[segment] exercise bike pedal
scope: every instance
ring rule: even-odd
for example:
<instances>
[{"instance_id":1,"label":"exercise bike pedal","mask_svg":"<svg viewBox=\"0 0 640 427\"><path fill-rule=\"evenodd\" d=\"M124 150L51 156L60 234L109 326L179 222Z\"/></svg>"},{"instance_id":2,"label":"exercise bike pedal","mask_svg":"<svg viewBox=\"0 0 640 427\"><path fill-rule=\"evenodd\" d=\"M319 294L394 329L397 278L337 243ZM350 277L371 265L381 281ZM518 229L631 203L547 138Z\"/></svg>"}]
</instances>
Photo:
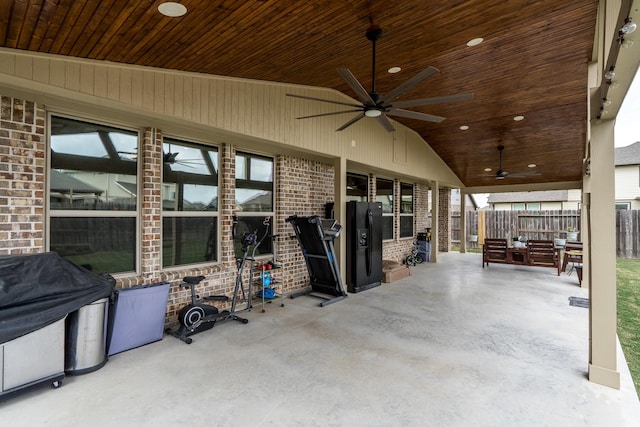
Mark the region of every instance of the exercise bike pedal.
<instances>
[{"instance_id":1,"label":"exercise bike pedal","mask_svg":"<svg viewBox=\"0 0 640 427\"><path fill-rule=\"evenodd\" d=\"M207 296L203 297L203 300L206 301L229 301L229 297L225 295L209 295L211 296Z\"/></svg>"}]
</instances>

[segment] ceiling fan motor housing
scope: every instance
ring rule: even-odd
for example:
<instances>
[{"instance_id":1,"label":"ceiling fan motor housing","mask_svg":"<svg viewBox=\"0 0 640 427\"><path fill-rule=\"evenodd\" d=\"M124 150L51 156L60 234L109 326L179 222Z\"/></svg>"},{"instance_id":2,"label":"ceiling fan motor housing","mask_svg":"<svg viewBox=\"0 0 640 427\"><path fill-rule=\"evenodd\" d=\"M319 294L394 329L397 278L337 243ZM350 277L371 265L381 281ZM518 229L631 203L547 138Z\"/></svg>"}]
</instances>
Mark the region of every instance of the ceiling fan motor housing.
<instances>
[{"instance_id":1,"label":"ceiling fan motor housing","mask_svg":"<svg viewBox=\"0 0 640 427\"><path fill-rule=\"evenodd\" d=\"M383 32L381 28L376 26L372 26L367 30L366 35L367 39L374 42L380 38Z\"/></svg>"}]
</instances>

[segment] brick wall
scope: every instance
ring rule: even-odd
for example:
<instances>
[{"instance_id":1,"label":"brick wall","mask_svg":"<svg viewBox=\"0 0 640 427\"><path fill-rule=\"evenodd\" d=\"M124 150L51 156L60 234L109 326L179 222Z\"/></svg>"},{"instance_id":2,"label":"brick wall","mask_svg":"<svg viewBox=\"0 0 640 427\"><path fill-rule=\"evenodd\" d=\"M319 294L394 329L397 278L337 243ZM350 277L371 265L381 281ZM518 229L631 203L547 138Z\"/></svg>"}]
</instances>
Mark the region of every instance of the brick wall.
<instances>
[{"instance_id":1,"label":"brick wall","mask_svg":"<svg viewBox=\"0 0 640 427\"><path fill-rule=\"evenodd\" d=\"M220 235L219 262L212 265L163 270L161 265L162 195L162 133L161 129L147 128L143 132L142 150L141 205L141 237L139 256L140 273L132 275L117 275L117 287L121 288L162 281L172 284L166 313L168 323L175 322L180 308L190 300L190 293L179 285L183 277L189 275L206 275L206 279L198 289L198 295L232 294L237 275L234 246L231 234L232 216L235 212L235 146L223 143L220 150ZM43 252L45 248L45 186L47 171L45 160L47 156L45 109L31 102L1 96L2 105L0 120L0 254ZM286 294L307 287L309 280L305 262L296 240L289 237L293 235L291 225L284 220L291 215L306 216L324 216L326 202L333 202L334 180L334 168L329 164L283 155L275 156L276 209L273 227L276 235L277 261L283 268L280 272ZM427 220L428 188L417 184L414 188L415 200L415 231L423 231ZM384 242L383 247L384 259L401 260L409 251L413 238ZM375 174L369 175L371 200L375 200ZM215 304L221 309L229 309L229 304ZM395 180L396 194L400 194L399 181ZM399 211L399 200L397 196L395 210ZM246 284L249 279L247 271L244 278Z\"/></svg>"},{"instance_id":2,"label":"brick wall","mask_svg":"<svg viewBox=\"0 0 640 427\"><path fill-rule=\"evenodd\" d=\"M438 229L438 243L440 252L448 252L450 247L451 234L450 231L451 203L451 190L448 188L439 188L438 198L439 196Z\"/></svg>"},{"instance_id":3,"label":"brick wall","mask_svg":"<svg viewBox=\"0 0 640 427\"><path fill-rule=\"evenodd\" d=\"M296 239L289 238L294 232L291 225L285 222L286 218L293 215L302 216L316 216L324 217L325 211L325 203L333 202L334 182L334 168L330 165L308 160L283 155L276 158L276 201L277 209L274 230L279 237L277 241L277 261L283 268L280 279L284 281L284 288L286 293L307 287L309 283L309 276L303 256Z\"/></svg>"},{"instance_id":4,"label":"brick wall","mask_svg":"<svg viewBox=\"0 0 640 427\"><path fill-rule=\"evenodd\" d=\"M1 103L0 108L0 254L38 253L44 251L44 230L45 164L45 111L34 103L4 96L0 96Z\"/></svg>"}]
</instances>

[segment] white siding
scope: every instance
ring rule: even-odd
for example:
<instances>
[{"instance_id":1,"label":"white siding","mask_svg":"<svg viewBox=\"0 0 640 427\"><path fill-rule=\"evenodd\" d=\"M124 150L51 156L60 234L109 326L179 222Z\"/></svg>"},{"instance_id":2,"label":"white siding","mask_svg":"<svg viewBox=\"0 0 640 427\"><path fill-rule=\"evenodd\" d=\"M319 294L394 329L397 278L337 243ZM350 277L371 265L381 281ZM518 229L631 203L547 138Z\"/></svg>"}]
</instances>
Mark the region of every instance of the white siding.
<instances>
[{"instance_id":1,"label":"white siding","mask_svg":"<svg viewBox=\"0 0 640 427\"><path fill-rule=\"evenodd\" d=\"M375 121L364 119L342 132L334 131L351 117L347 114L307 120L295 120L297 116L342 110L340 106L287 97L286 92L343 101L353 101L344 95L332 90L195 74L32 53L9 49L0 49L0 92L14 89L31 94L30 100L46 103L47 107L75 111L81 106L78 113L95 115L109 121L109 115L125 120L132 126L155 126L188 137L197 127L200 134L216 135L220 143L220 135L229 135L229 142L262 146L267 142L281 151L292 150L324 157L345 157L347 161L404 174L417 180L436 180L447 186L458 187L462 184L446 165L418 135L401 125L394 123L397 129L394 133L385 132Z\"/></svg>"},{"instance_id":2,"label":"white siding","mask_svg":"<svg viewBox=\"0 0 640 427\"><path fill-rule=\"evenodd\" d=\"M615 169L615 196L616 200L632 200L640 196L640 178L639 173L640 169L640 165L630 165L628 166L617 166Z\"/></svg>"}]
</instances>

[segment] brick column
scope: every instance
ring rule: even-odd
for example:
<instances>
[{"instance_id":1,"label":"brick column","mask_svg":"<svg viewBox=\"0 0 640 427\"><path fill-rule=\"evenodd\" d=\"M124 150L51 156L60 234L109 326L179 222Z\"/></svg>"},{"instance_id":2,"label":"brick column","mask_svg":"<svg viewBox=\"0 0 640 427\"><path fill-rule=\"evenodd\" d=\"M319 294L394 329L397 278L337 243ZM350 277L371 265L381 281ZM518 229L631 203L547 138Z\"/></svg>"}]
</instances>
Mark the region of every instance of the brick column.
<instances>
[{"instance_id":1,"label":"brick column","mask_svg":"<svg viewBox=\"0 0 640 427\"><path fill-rule=\"evenodd\" d=\"M143 166L142 182L138 184L142 187L141 209L142 225L141 268L141 273L145 282L155 282L159 280L159 276L162 269L161 260L161 249L162 241L161 237L162 225L161 215L162 205L162 164L163 160L162 143L162 132L156 129L148 128L144 130L142 147L143 151Z\"/></svg>"},{"instance_id":2,"label":"brick column","mask_svg":"<svg viewBox=\"0 0 640 427\"><path fill-rule=\"evenodd\" d=\"M2 96L0 110L0 254L37 253L44 251L44 206L46 165L45 164L45 111L32 102Z\"/></svg>"},{"instance_id":3,"label":"brick column","mask_svg":"<svg viewBox=\"0 0 640 427\"><path fill-rule=\"evenodd\" d=\"M429 215L429 205L428 201L429 187L424 184L416 184L414 187L414 209L416 232L425 232L426 228L430 226Z\"/></svg>"},{"instance_id":4,"label":"brick column","mask_svg":"<svg viewBox=\"0 0 640 427\"><path fill-rule=\"evenodd\" d=\"M439 204L438 227L438 234L439 252L448 252L450 248L450 242L451 238L450 233L451 203L451 192L449 188L439 188L438 192Z\"/></svg>"},{"instance_id":5,"label":"brick column","mask_svg":"<svg viewBox=\"0 0 640 427\"><path fill-rule=\"evenodd\" d=\"M221 146L220 167L219 173L221 177L219 187L220 208L219 215L221 216L220 221L220 241L219 260L231 271L235 269L236 259L233 239L232 234L233 220L233 216L236 212L235 189L235 161L236 151L233 145L226 143Z\"/></svg>"}]
</instances>

